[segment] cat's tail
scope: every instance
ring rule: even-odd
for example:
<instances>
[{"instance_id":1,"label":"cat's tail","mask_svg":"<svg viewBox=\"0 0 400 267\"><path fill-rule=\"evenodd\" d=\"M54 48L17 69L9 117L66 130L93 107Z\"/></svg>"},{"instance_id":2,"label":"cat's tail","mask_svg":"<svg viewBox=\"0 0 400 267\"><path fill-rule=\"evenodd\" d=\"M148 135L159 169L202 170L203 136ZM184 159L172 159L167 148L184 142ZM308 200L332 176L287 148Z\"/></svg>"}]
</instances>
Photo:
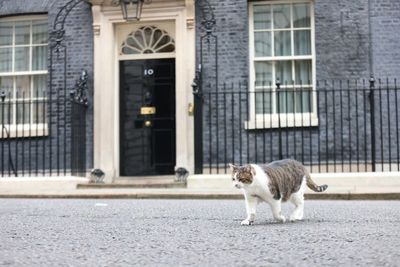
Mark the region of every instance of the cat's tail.
<instances>
[{"instance_id":1,"label":"cat's tail","mask_svg":"<svg viewBox=\"0 0 400 267\"><path fill-rule=\"evenodd\" d=\"M325 191L328 187L328 185L324 184L325 185L318 186L311 178L309 174L306 174L306 183L309 188L315 192L321 192Z\"/></svg>"}]
</instances>

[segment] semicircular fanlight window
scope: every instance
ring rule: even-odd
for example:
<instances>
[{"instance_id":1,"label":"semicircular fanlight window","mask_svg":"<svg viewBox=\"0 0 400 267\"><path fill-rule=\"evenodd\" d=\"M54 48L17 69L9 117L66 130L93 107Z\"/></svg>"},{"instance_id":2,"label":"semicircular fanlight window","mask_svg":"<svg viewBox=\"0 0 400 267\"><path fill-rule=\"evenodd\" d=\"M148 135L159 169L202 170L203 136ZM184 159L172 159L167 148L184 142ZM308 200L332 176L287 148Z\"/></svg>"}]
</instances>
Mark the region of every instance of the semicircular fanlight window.
<instances>
[{"instance_id":1,"label":"semicircular fanlight window","mask_svg":"<svg viewBox=\"0 0 400 267\"><path fill-rule=\"evenodd\" d=\"M140 54L163 53L175 52L175 43L173 38L164 30L158 28L154 26L144 26L133 32L130 33L122 44L121 49L121 53L126 55L133 54Z\"/></svg>"}]
</instances>

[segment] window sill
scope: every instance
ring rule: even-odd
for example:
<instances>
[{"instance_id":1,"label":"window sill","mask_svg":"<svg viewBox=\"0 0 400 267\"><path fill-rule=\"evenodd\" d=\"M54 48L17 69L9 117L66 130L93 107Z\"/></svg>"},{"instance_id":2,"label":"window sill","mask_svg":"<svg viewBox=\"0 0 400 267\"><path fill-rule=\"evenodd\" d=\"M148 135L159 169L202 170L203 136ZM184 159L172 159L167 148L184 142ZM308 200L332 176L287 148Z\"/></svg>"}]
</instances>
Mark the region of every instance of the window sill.
<instances>
[{"instance_id":1,"label":"window sill","mask_svg":"<svg viewBox=\"0 0 400 267\"><path fill-rule=\"evenodd\" d=\"M0 128L3 130L0 130L0 139L15 138L39 137L48 136L48 129L47 124L32 124L30 125L4 125L4 129L1 125Z\"/></svg>"},{"instance_id":2,"label":"window sill","mask_svg":"<svg viewBox=\"0 0 400 267\"><path fill-rule=\"evenodd\" d=\"M246 130L266 129L279 128L288 128L307 127L311 127L319 125L318 117L314 114L309 114L295 115L288 114L290 115L265 115L264 117L261 115L244 122L244 126Z\"/></svg>"}]
</instances>

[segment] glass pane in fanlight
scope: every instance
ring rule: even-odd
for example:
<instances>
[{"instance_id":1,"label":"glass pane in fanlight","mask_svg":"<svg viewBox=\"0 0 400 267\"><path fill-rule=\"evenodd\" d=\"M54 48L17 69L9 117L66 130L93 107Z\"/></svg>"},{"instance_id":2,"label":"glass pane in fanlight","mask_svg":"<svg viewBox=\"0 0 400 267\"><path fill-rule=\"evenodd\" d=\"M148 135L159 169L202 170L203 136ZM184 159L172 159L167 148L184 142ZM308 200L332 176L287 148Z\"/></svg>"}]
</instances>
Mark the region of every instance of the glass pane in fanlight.
<instances>
[{"instance_id":1,"label":"glass pane in fanlight","mask_svg":"<svg viewBox=\"0 0 400 267\"><path fill-rule=\"evenodd\" d=\"M136 43L140 46L138 47L145 48L145 40L144 40L142 31L139 30L134 33L133 38L135 38Z\"/></svg>"},{"instance_id":2,"label":"glass pane in fanlight","mask_svg":"<svg viewBox=\"0 0 400 267\"><path fill-rule=\"evenodd\" d=\"M255 55L256 57L260 57L271 56L272 52L271 45L271 32L256 32L254 33L255 51Z\"/></svg>"},{"instance_id":3,"label":"glass pane in fanlight","mask_svg":"<svg viewBox=\"0 0 400 267\"><path fill-rule=\"evenodd\" d=\"M308 4L294 4L293 7L293 26L294 28L305 27L310 27L310 5Z\"/></svg>"},{"instance_id":4,"label":"glass pane in fanlight","mask_svg":"<svg viewBox=\"0 0 400 267\"><path fill-rule=\"evenodd\" d=\"M147 47L151 46L151 41L153 30L151 27L145 27L143 30L145 36L146 46Z\"/></svg>"},{"instance_id":5,"label":"glass pane in fanlight","mask_svg":"<svg viewBox=\"0 0 400 267\"><path fill-rule=\"evenodd\" d=\"M140 53L136 50L129 47L123 47L121 50L122 54L138 54Z\"/></svg>"},{"instance_id":6,"label":"glass pane in fanlight","mask_svg":"<svg viewBox=\"0 0 400 267\"><path fill-rule=\"evenodd\" d=\"M272 76L272 63L270 62L255 62L255 70L256 76L255 85L258 86L270 86L272 83L273 85Z\"/></svg>"},{"instance_id":7,"label":"glass pane in fanlight","mask_svg":"<svg viewBox=\"0 0 400 267\"><path fill-rule=\"evenodd\" d=\"M15 25L15 44L18 45L26 45L30 44L30 22L31 21L27 22L23 21L25 22L16 22Z\"/></svg>"},{"instance_id":8,"label":"glass pane in fanlight","mask_svg":"<svg viewBox=\"0 0 400 267\"><path fill-rule=\"evenodd\" d=\"M271 6L269 5L254 5L254 9L253 13L254 17L254 29L271 29Z\"/></svg>"},{"instance_id":9,"label":"glass pane in fanlight","mask_svg":"<svg viewBox=\"0 0 400 267\"><path fill-rule=\"evenodd\" d=\"M294 32L294 54L297 55L311 55L311 34L310 30L297 30L295 31Z\"/></svg>"},{"instance_id":10,"label":"glass pane in fanlight","mask_svg":"<svg viewBox=\"0 0 400 267\"><path fill-rule=\"evenodd\" d=\"M286 4L281 4L283 5L273 5L273 15L274 25L274 29L279 29L290 28L290 5Z\"/></svg>"},{"instance_id":11,"label":"glass pane in fanlight","mask_svg":"<svg viewBox=\"0 0 400 267\"><path fill-rule=\"evenodd\" d=\"M274 32L274 39L275 37L274 44L275 56L290 56L291 54L291 35L290 31L276 31L278 32Z\"/></svg>"},{"instance_id":12,"label":"glass pane in fanlight","mask_svg":"<svg viewBox=\"0 0 400 267\"><path fill-rule=\"evenodd\" d=\"M13 25L12 23L0 22L0 46L8 45L12 45L13 31Z\"/></svg>"}]
</instances>

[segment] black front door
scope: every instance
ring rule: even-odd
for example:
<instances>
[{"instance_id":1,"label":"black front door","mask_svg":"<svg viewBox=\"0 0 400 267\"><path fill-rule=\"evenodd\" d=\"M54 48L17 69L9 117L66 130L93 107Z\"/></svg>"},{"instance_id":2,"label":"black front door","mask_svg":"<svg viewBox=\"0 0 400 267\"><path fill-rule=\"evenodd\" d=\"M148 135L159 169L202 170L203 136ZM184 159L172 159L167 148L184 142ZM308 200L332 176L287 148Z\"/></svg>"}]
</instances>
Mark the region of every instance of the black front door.
<instances>
[{"instance_id":1,"label":"black front door","mask_svg":"<svg viewBox=\"0 0 400 267\"><path fill-rule=\"evenodd\" d=\"M156 175L173 174L175 163L175 67L175 59L157 59L153 60L142 60L120 61L120 176Z\"/></svg>"}]
</instances>

